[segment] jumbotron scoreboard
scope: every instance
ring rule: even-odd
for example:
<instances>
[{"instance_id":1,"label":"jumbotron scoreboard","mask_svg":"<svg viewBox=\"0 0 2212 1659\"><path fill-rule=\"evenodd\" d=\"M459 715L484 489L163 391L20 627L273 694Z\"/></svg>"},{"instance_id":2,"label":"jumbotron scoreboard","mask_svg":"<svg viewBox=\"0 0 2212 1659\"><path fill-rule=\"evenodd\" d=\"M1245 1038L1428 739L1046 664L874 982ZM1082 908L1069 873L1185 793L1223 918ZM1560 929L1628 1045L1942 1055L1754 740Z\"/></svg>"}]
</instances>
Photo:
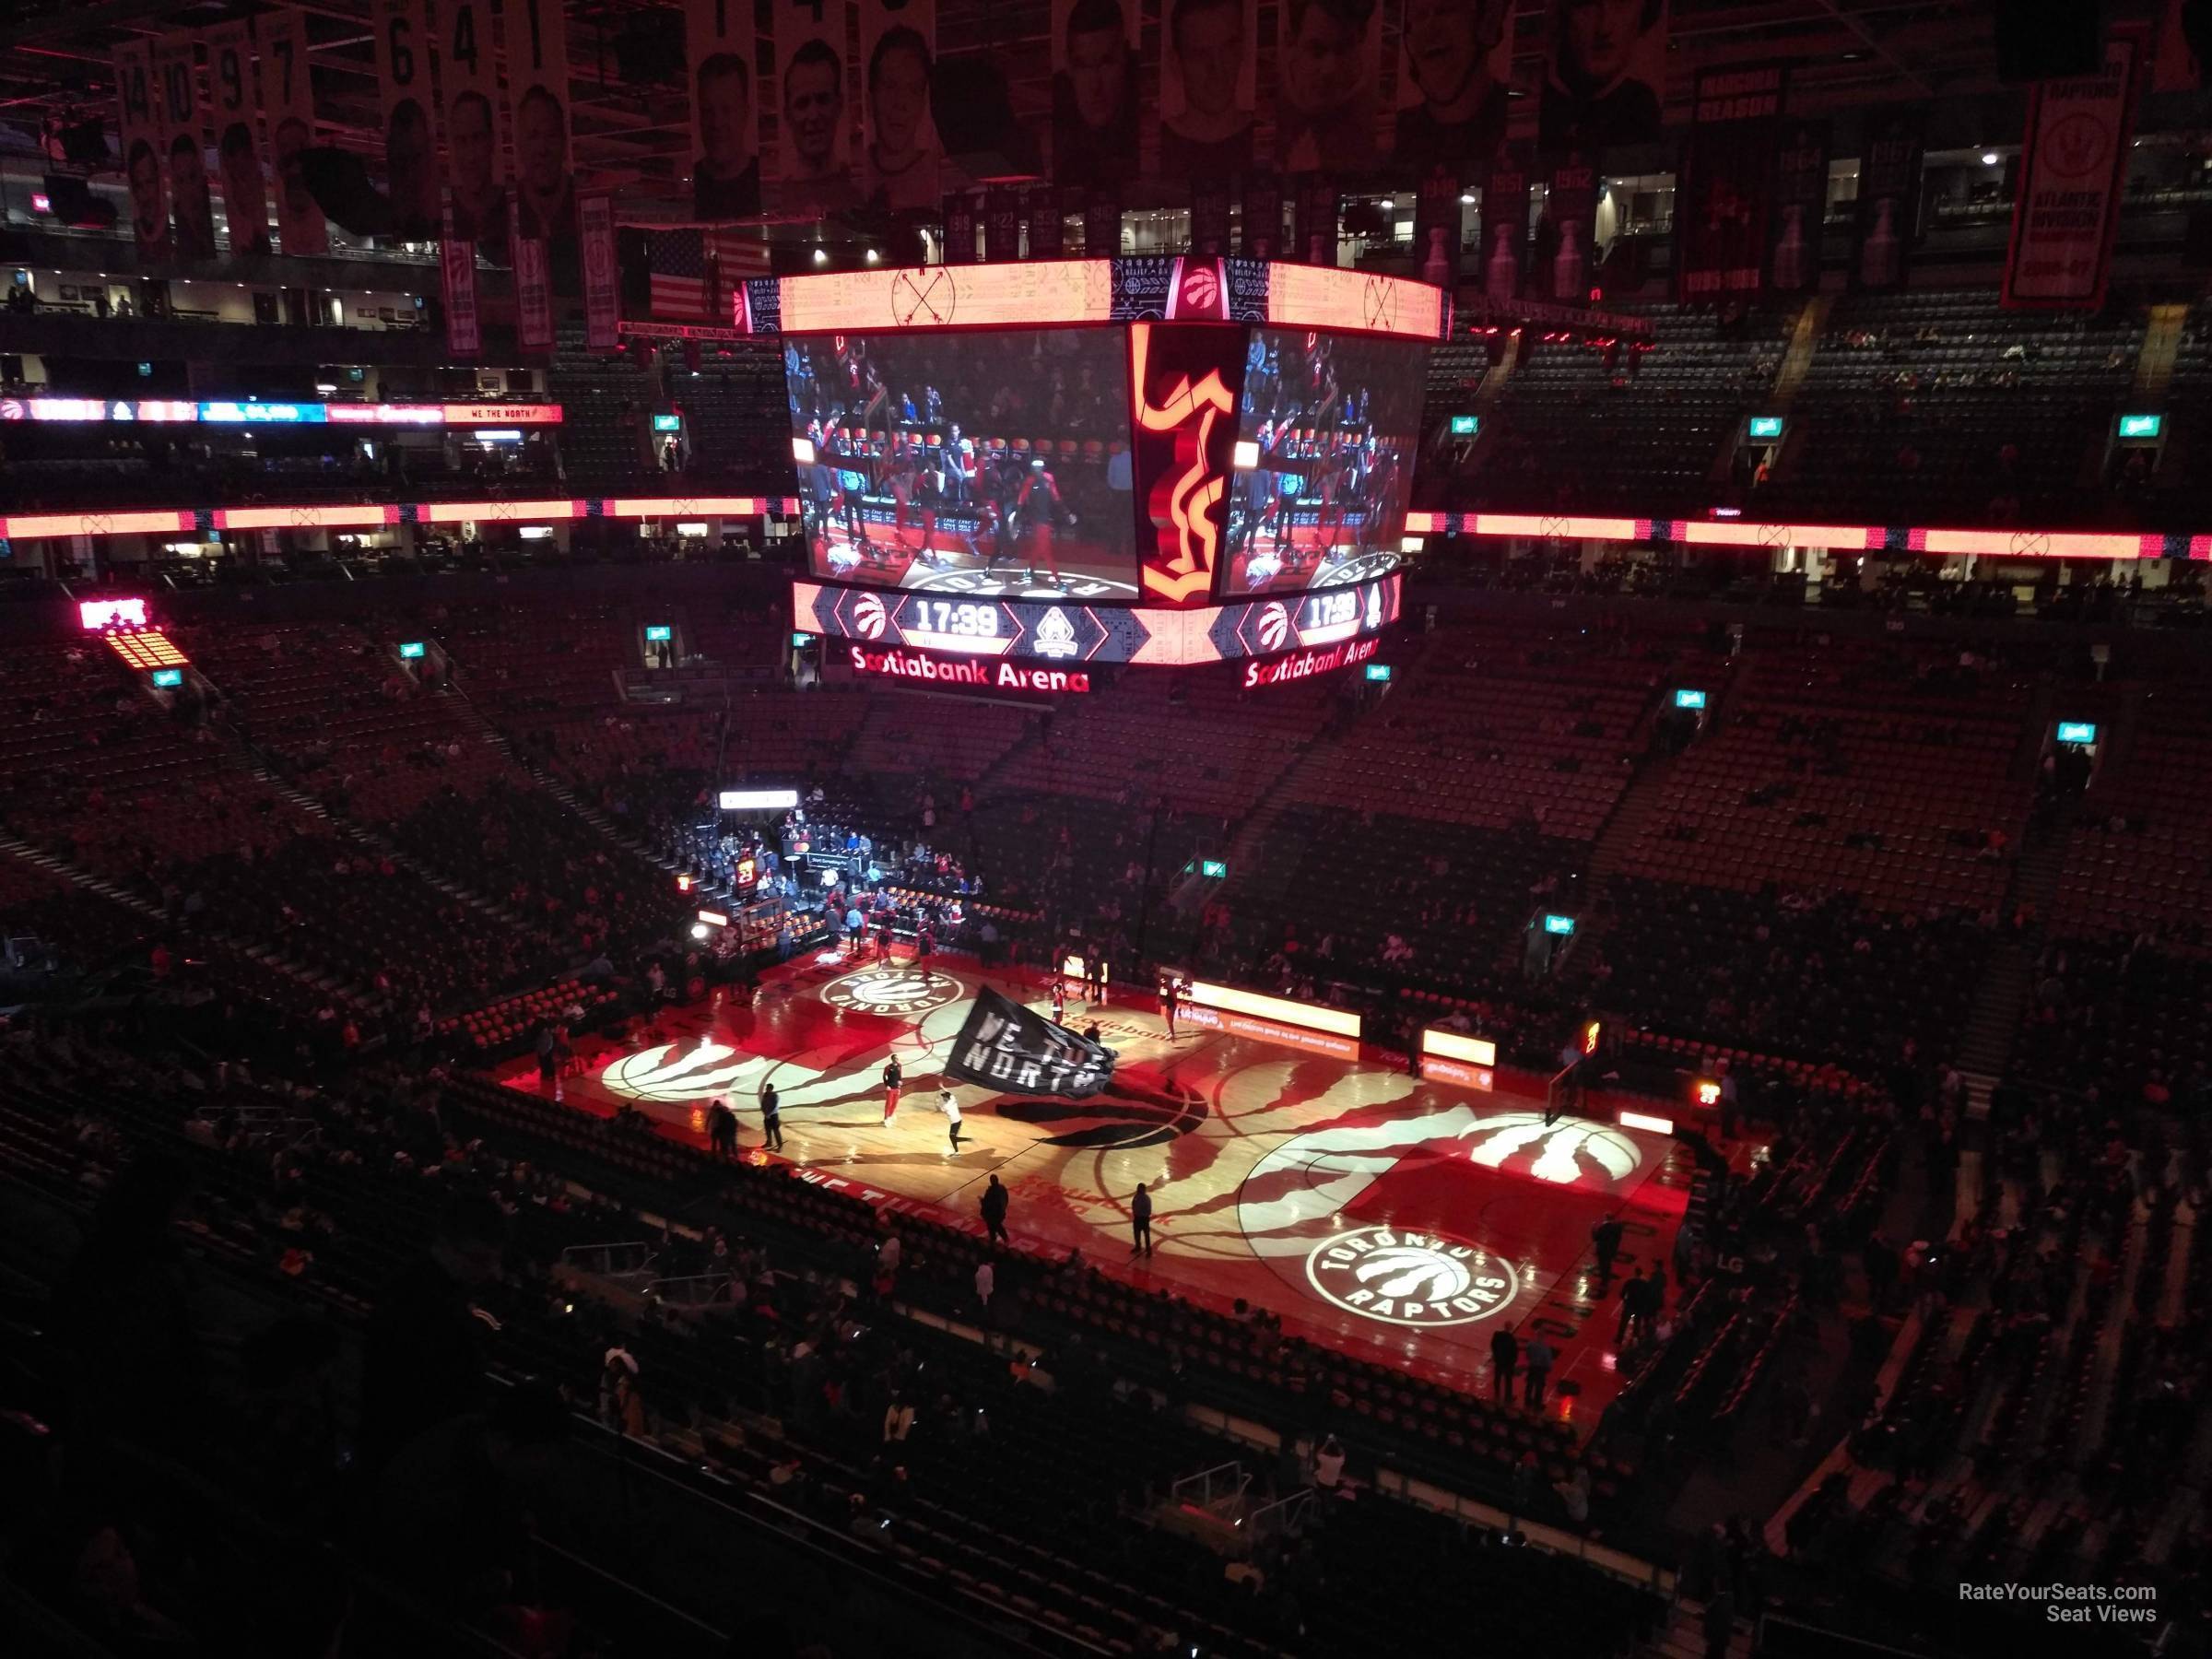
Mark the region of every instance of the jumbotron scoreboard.
<instances>
[{"instance_id":1,"label":"jumbotron scoreboard","mask_svg":"<svg viewBox=\"0 0 2212 1659\"><path fill-rule=\"evenodd\" d=\"M837 642L858 672L1039 689L1100 665L1184 666L1244 659L1249 684L1277 683L1363 662L1401 611L1399 568L1429 350L1449 329L1448 300L1436 287L1368 273L1236 259L1142 256L856 272L749 281L735 298L742 327L781 336L808 575L794 584L794 628Z\"/></svg>"}]
</instances>

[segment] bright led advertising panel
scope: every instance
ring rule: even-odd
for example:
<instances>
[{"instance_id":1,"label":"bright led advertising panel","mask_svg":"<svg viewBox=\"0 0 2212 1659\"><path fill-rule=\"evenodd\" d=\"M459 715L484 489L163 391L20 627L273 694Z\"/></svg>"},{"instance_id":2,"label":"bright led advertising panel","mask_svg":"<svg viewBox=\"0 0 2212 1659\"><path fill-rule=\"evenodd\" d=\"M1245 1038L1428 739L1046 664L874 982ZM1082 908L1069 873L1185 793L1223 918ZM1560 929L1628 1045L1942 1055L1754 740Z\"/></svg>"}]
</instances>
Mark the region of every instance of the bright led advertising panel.
<instances>
[{"instance_id":1,"label":"bright led advertising panel","mask_svg":"<svg viewBox=\"0 0 2212 1659\"><path fill-rule=\"evenodd\" d=\"M951 330L911 328L786 337L785 363L801 506L812 571L820 578L947 594L1058 595L1085 601L1130 602L1139 597L1122 330L1096 327Z\"/></svg>"},{"instance_id":2,"label":"bright led advertising panel","mask_svg":"<svg viewBox=\"0 0 2212 1659\"><path fill-rule=\"evenodd\" d=\"M1357 583L1397 568L1420 418L1429 347L1425 341L1300 329L1255 328L1248 344L1238 429L1240 465L1229 490L1223 597Z\"/></svg>"}]
</instances>

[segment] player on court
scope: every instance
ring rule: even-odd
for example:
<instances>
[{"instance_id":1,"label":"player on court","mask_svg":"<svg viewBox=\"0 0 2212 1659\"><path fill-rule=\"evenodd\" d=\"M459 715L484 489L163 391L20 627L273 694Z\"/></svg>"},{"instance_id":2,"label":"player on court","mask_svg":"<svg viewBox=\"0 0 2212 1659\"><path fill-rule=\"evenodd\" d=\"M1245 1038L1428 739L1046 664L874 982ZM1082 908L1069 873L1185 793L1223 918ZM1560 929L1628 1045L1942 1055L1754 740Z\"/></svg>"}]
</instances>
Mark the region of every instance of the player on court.
<instances>
[{"instance_id":1,"label":"player on court","mask_svg":"<svg viewBox=\"0 0 2212 1659\"><path fill-rule=\"evenodd\" d=\"M902 1079L902 1071L894 1054L888 1061L882 1073L882 1079L885 1090L884 1123L887 1126L890 1124L899 1102Z\"/></svg>"},{"instance_id":2,"label":"player on court","mask_svg":"<svg viewBox=\"0 0 2212 1659\"><path fill-rule=\"evenodd\" d=\"M1056 974L1051 986L1051 999L1053 1023L1065 1025L1066 987L1064 974Z\"/></svg>"},{"instance_id":3,"label":"player on court","mask_svg":"<svg viewBox=\"0 0 2212 1659\"><path fill-rule=\"evenodd\" d=\"M955 1154L959 1154L962 1129L960 1108L957 1097L947 1083L940 1088L940 1107L948 1121L950 1149Z\"/></svg>"}]
</instances>

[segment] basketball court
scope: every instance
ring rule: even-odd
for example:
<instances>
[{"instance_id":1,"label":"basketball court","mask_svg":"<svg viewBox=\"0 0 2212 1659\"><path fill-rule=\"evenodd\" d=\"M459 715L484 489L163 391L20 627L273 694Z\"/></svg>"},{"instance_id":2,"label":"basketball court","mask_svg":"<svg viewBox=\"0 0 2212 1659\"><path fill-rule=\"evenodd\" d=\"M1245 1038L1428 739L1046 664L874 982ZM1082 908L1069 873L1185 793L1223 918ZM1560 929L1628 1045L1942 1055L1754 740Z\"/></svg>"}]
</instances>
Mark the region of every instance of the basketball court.
<instances>
[{"instance_id":1,"label":"basketball court","mask_svg":"<svg viewBox=\"0 0 2212 1659\"><path fill-rule=\"evenodd\" d=\"M1502 1324L1525 1340L1540 1328L1558 1352L1549 1412L1590 1427L1615 1393L1616 1299L1597 1300L1590 1229L1609 1213L1625 1224L1617 1276L1665 1259L1688 1198L1695 1161L1669 1137L1569 1116L1547 1127L1541 1100L1485 1093L1240 1037L1186 1029L1171 1042L1156 1013L1069 1002L1069 1025L1095 1023L1121 1058L1110 1088L1086 1101L997 1095L961 1086L962 1145L956 1154L937 1102L938 1071L982 971L961 961L925 978L910 964L856 965L825 955L775 970L752 997L722 990L617 1041L585 1037L576 1050L586 1074L564 1085L567 1104L605 1116L627 1101L676 1136L703 1145L707 1104L722 1097L738 1112L743 1147L759 1146L759 1090L771 1081L779 1091L785 1156L806 1175L894 1210L929 1210L981 1232L976 1202L994 1171L1011 1191L1009 1228L1018 1244L1074 1249L1111 1274L1227 1312L1238 1297L1281 1317L1286 1332L1468 1390L1488 1391L1488 1340ZM1152 1188L1154 1254L1131 1261L1128 1202L1140 1182ZM902 1103L887 1125L879 1073L895 1053L905 1074ZM1049 1015L1041 987L997 976L990 983ZM525 1056L498 1073L511 1088L538 1090L535 1061Z\"/></svg>"}]
</instances>

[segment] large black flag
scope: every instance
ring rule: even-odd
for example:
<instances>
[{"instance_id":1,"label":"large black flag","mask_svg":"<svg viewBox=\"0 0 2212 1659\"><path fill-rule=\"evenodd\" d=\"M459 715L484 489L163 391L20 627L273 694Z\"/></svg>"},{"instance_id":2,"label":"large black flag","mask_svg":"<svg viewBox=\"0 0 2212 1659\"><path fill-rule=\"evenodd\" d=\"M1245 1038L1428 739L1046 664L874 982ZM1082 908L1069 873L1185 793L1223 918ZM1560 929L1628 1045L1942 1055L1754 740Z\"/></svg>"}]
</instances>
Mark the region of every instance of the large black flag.
<instances>
[{"instance_id":1,"label":"large black flag","mask_svg":"<svg viewBox=\"0 0 2212 1659\"><path fill-rule=\"evenodd\" d=\"M1110 1081L1117 1056L1101 1043L1081 1037L985 987L979 993L944 1068L946 1075L963 1082L1006 1091L1084 1100L1099 1092Z\"/></svg>"}]
</instances>

